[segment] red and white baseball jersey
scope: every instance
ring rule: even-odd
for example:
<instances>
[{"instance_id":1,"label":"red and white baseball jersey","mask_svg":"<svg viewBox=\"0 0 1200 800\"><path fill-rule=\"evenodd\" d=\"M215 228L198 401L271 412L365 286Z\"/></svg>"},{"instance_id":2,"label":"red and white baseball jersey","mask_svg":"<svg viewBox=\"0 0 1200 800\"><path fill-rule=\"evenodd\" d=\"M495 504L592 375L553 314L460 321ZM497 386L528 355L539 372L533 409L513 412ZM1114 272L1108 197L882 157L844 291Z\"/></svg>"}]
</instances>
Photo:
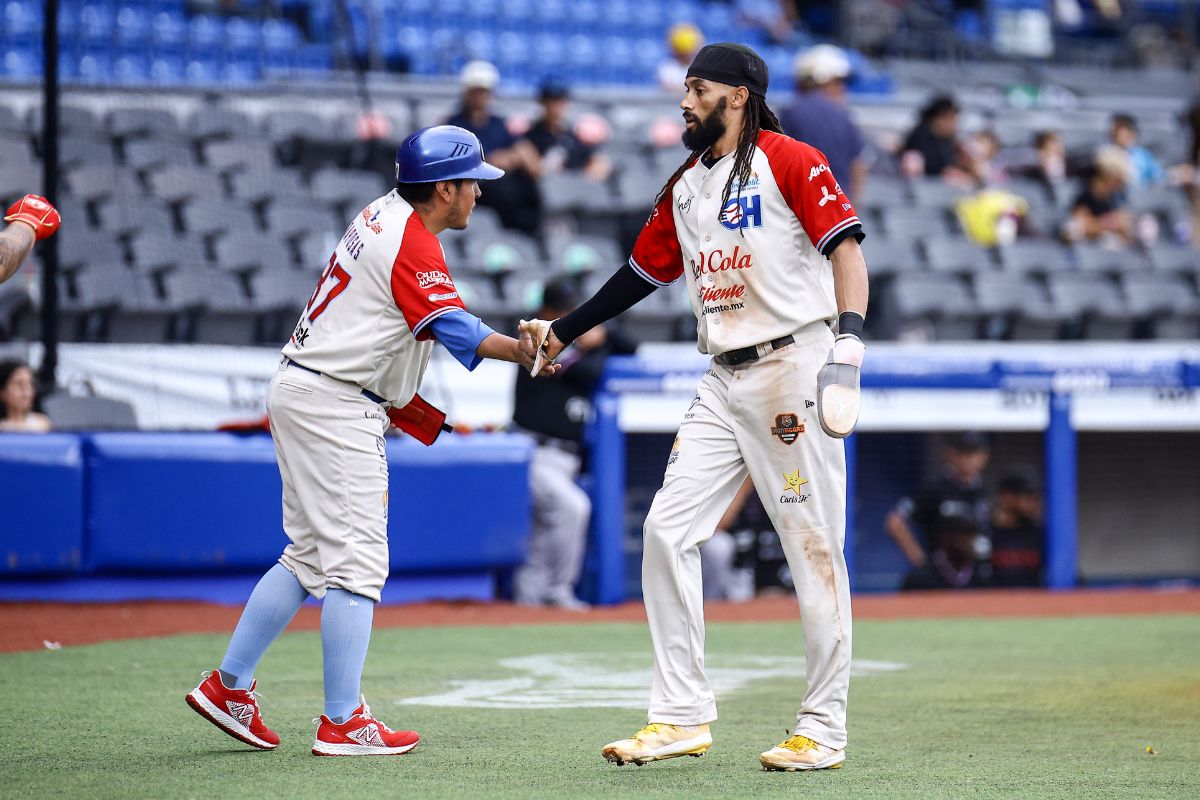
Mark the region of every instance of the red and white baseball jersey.
<instances>
[{"instance_id":1,"label":"red and white baseball jersey","mask_svg":"<svg viewBox=\"0 0 1200 800\"><path fill-rule=\"evenodd\" d=\"M685 274L692 306L698 321L698 348L712 355L777 339L818 320L833 320L837 317L832 271L824 252L843 235L861 235L860 220L819 150L781 134L763 131L753 154L749 181L732 187L728 204L721 208L723 190L733 168L734 153L727 154L708 169L699 159L681 175L671 194L658 204L637 240L629 263L644 279L664 287Z\"/></svg>"},{"instance_id":2,"label":"red and white baseball jersey","mask_svg":"<svg viewBox=\"0 0 1200 800\"><path fill-rule=\"evenodd\" d=\"M368 205L346 229L282 354L303 366L369 390L399 406L407 404L418 389L434 345L430 322L445 313L465 308L450 275L441 243L425 226L412 207L394 191Z\"/></svg>"}]
</instances>

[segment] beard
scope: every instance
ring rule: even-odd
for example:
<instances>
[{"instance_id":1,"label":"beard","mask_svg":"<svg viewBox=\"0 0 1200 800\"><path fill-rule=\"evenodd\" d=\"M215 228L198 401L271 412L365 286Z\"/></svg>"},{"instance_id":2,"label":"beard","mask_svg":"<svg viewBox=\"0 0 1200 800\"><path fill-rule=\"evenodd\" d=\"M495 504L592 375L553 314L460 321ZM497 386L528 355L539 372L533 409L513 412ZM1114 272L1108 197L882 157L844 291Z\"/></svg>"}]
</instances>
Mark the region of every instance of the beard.
<instances>
[{"instance_id":1,"label":"beard","mask_svg":"<svg viewBox=\"0 0 1200 800\"><path fill-rule=\"evenodd\" d=\"M682 138L683 145L693 152L701 152L708 149L716 143L727 131L725 116L727 108L726 98L722 97L708 116L702 119L692 114L696 122L692 129L685 129Z\"/></svg>"}]
</instances>

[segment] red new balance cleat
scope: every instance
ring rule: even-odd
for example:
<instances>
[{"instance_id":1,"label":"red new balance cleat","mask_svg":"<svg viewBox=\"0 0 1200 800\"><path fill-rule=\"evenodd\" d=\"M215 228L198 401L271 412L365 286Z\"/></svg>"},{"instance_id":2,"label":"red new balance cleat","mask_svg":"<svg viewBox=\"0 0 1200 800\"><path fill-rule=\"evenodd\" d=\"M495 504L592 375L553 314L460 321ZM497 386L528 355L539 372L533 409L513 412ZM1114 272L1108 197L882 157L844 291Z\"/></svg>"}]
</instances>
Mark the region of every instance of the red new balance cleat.
<instances>
[{"instance_id":1,"label":"red new balance cleat","mask_svg":"<svg viewBox=\"0 0 1200 800\"><path fill-rule=\"evenodd\" d=\"M421 738L415 731L394 731L373 717L364 699L362 703L350 718L340 724L334 723L325 714L315 721L320 723L312 750L313 755L330 756L394 755L407 753L417 746Z\"/></svg>"},{"instance_id":2,"label":"red new balance cleat","mask_svg":"<svg viewBox=\"0 0 1200 800\"><path fill-rule=\"evenodd\" d=\"M248 690L229 689L222 683L218 671L202 673L205 680L185 697L188 705L230 736L254 747L270 751L280 744L280 737L263 722L258 704L259 695L254 691L255 681Z\"/></svg>"}]
</instances>

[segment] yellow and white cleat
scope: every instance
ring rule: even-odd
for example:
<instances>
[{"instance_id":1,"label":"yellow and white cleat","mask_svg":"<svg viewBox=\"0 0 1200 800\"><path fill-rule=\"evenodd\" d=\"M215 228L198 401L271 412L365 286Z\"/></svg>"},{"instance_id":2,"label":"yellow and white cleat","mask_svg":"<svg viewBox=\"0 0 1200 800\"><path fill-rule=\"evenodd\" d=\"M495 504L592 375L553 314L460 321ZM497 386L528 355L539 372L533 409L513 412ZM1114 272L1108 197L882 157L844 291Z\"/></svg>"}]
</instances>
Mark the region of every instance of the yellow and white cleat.
<instances>
[{"instance_id":1,"label":"yellow and white cleat","mask_svg":"<svg viewBox=\"0 0 1200 800\"><path fill-rule=\"evenodd\" d=\"M840 768L845 759L845 749L833 749L802 735L793 735L784 742L760 755L760 762L764 771L803 771Z\"/></svg>"},{"instance_id":2,"label":"yellow and white cleat","mask_svg":"<svg viewBox=\"0 0 1200 800\"><path fill-rule=\"evenodd\" d=\"M641 766L650 762L682 756L702 756L713 744L708 724L693 726L680 726L663 723L652 723L645 726L631 737L613 742L605 746L602 751L604 758L621 766L631 763Z\"/></svg>"}]
</instances>

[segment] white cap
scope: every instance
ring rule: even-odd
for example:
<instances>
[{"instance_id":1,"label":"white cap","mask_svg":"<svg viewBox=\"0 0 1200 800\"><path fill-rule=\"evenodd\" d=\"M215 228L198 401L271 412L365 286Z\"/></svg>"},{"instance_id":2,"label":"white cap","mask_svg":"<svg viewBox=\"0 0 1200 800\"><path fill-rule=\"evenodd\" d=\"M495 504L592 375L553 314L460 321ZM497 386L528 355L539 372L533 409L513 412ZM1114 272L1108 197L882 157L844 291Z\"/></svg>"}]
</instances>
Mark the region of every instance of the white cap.
<instances>
[{"instance_id":1,"label":"white cap","mask_svg":"<svg viewBox=\"0 0 1200 800\"><path fill-rule=\"evenodd\" d=\"M820 44L798 54L793 66L795 79L799 81L808 81L820 85L836 79L846 79L852 72L849 59L841 48L827 44Z\"/></svg>"},{"instance_id":2,"label":"white cap","mask_svg":"<svg viewBox=\"0 0 1200 800\"><path fill-rule=\"evenodd\" d=\"M488 61L476 60L467 63L463 68L460 74L460 82L464 88L482 88L491 90L499 83L500 77L498 69Z\"/></svg>"}]
</instances>

